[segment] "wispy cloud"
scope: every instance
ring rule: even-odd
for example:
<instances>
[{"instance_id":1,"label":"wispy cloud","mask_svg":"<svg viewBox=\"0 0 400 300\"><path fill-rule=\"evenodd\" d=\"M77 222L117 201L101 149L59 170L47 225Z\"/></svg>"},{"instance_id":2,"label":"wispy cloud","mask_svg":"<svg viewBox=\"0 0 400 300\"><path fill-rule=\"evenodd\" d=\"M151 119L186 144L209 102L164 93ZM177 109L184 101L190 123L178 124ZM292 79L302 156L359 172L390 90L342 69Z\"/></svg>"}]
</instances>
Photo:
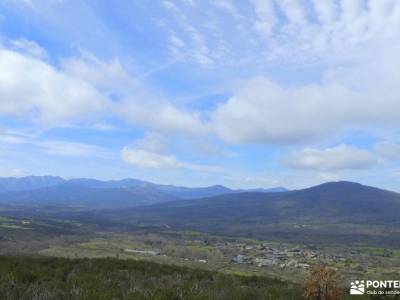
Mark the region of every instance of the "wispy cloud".
<instances>
[{"instance_id":1,"label":"wispy cloud","mask_svg":"<svg viewBox=\"0 0 400 300\"><path fill-rule=\"evenodd\" d=\"M305 148L299 152L293 153L282 162L289 167L301 169L324 170L362 169L373 167L377 162L376 157L369 151L352 146L342 144L335 147L318 150L320 149Z\"/></svg>"},{"instance_id":2,"label":"wispy cloud","mask_svg":"<svg viewBox=\"0 0 400 300\"><path fill-rule=\"evenodd\" d=\"M24 38L14 40L10 41L11 46L16 50L21 52L32 56L37 58L42 59L46 58L47 54L47 52L44 48L40 46L35 42Z\"/></svg>"},{"instance_id":3,"label":"wispy cloud","mask_svg":"<svg viewBox=\"0 0 400 300\"><path fill-rule=\"evenodd\" d=\"M185 169L195 171L210 173L218 173L223 172L223 168L218 166L204 165L185 162L180 161L173 155L165 154L146 150L137 148L131 148L125 147L121 153L122 159L127 163L132 165L136 167L154 169Z\"/></svg>"},{"instance_id":4,"label":"wispy cloud","mask_svg":"<svg viewBox=\"0 0 400 300\"><path fill-rule=\"evenodd\" d=\"M375 152L384 160L389 161L400 161L400 144L392 142L387 141L384 141L377 143L374 147Z\"/></svg>"},{"instance_id":5,"label":"wispy cloud","mask_svg":"<svg viewBox=\"0 0 400 300\"><path fill-rule=\"evenodd\" d=\"M68 156L89 157L104 157L109 156L109 151L104 148L99 146L81 143L76 142L62 141L53 140L51 141L46 141L36 142L35 144L39 147L45 152L52 155Z\"/></svg>"},{"instance_id":6,"label":"wispy cloud","mask_svg":"<svg viewBox=\"0 0 400 300\"><path fill-rule=\"evenodd\" d=\"M129 174L139 168L141 173L166 174L173 172L187 178L201 172L211 172L205 176L210 180L248 184L272 184L275 175L283 183L295 185L294 175L303 175L303 184L353 176L359 179L371 167L382 175L399 169L397 128L400 124L399 89L400 67L400 4L397 0L369 1L267 0L229 1L167 0L151 5L136 1L118 1L112 4L81 1L10 1L0 4L2 11L2 23L0 47L0 122L6 129L0 132L1 149L16 150L58 161L57 156L68 157L67 161L89 160L100 168L100 159L109 158ZM229 181L225 170L234 170L243 174Z\"/></svg>"}]
</instances>

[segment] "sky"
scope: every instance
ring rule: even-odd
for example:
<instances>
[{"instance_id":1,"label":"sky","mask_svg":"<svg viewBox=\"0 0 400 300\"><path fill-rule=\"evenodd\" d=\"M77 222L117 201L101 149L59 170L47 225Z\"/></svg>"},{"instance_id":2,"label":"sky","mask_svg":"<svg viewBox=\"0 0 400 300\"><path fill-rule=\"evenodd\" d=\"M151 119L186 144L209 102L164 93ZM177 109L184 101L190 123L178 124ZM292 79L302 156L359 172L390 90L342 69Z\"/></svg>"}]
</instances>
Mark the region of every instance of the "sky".
<instances>
[{"instance_id":1,"label":"sky","mask_svg":"<svg viewBox=\"0 0 400 300\"><path fill-rule=\"evenodd\" d=\"M329 181L347 180L400 191L400 0L168 0L152 1L130 0L0 0L0 176L57 175L67 178L86 177L105 179L135 178L161 183L190 186L224 185L235 188L274 187L301 188Z\"/></svg>"}]
</instances>

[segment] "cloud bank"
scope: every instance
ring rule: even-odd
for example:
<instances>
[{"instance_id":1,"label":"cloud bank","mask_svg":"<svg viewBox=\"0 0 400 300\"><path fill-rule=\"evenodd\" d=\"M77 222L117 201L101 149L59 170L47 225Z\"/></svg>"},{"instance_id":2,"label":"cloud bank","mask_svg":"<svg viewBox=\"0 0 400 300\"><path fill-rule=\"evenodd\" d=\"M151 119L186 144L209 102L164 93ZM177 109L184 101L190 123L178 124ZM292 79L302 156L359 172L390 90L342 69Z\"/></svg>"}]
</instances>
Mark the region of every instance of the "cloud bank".
<instances>
[{"instance_id":1,"label":"cloud bank","mask_svg":"<svg viewBox=\"0 0 400 300\"><path fill-rule=\"evenodd\" d=\"M358 169L364 169L369 168L377 163L377 160L373 154L366 150L351 146L342 144L335 147L318 150L319 149L306 148L298 152L292 154L283 161L284 165L292 168L301 169L306 169L328 171L335 170Z\"/></svg>"}]
</instances>

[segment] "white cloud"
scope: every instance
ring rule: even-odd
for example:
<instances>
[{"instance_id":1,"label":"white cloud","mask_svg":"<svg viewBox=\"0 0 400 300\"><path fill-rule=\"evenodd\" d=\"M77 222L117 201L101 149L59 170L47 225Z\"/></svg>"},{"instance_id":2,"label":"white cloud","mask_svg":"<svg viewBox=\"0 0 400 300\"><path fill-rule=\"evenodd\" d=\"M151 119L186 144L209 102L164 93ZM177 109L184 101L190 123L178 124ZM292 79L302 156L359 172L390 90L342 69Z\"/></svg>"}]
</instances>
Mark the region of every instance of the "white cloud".
<instances>
[{"instance_id":1,"label":"white cloud","mask_svg":"<svg viewBox=\"0 0 400 300\"><path fill-rule=\"evenodd\" d=\"M230 182L235 182L235 186L253 188L268 187L272 187L283 186L287 183L278 178L278 176L265 176L253 174L252 175L246 174L230 174L223 177Z\"/></svg>"},{"instance_id":2,"label":"white cloud","mask_svg":"<svg viewBox=\"0 0 400 300\"><path fill-rule=\"evenodd\" d=\"M146 133L146 135L141 139L139 139L135 141L135 145L139 148L143 149L147 151L158 153L161 153L165 151L167 147L167 140L163 135L153 132L149 132L151 133Z\"/></svg>"},{"instance_id":3,"label":"white cloud","mask_svg":"<svg viewBox=\"0 0 400 300\"><path fill-rule=\"evenodd\" d=\"M19 132L0 128L0 144L4 144L8 145L13 144L21 144L26 143L29 138L26 135Z\"/></svg>"},{"instance_id":4,"label":"white cloud","mask_svg":"<svg viewBox=\"0 0 400 300\"><path fill-rule=\"evenodd\" d=\"M0 129L0 145L15 146L23 144L24 146L35 147L48 154L62 156L97 157L110 157L111 152L107 149L100 146L84 143L60 140L52 140L40 138L40 133L32 133L20 131L4 129Z\"/></svg>"},{"instance_id":5,"label":"white cloud","mask_svg":"<svg viewBox=\"0 0 400 300\"><path fill-rule=\"evenodd\" d=\"M227 50L224 46L224 42L220 37L217 42L210 39L212 32L205 32L203 27L204 23L210 24L210 20L205 20L201 22L201 26L193 21L188 14L188 11L180 5L173 4L169 1L165 1L161 4L171 12L175 22L169 23L161 22L160 27L164 29L168 38L167 39L167 47L174 61L185 62L191 64L197 64L206 67L208 67L220 64L225 61ZM230 9L230 15L238 16L234 11L235 9L232 3L224 0L217 4L213 2L213 6L222 6L225 10Z\"/></svg>"},{"instance_id":6,"label":"white cloud","mask_svg":"<svg viewBox=\"0 0 400 300\"><path fill-rule=\"evenodd\" d=\"M43 48L39 46L36 42L23 38L19 38L21 39L12 40L10 43L12 47L21 52L24 54L27 54L37 58L44 59L47 55L47 51Z\"/></svg>"},{"instance_id":7,"label":"white cloud","mask_svg":"<svg viewBox=\"0 0 400 300\"><path fill-rule=\"evenodd\" d=\"M238 153L231 151L227 150L223 147L207 141L200 141L196 143L195 143L190 147L193 149L189 150L189 151L198 153L209 157L222 158L232 158L237 157L240 155Z\"/></svg>"},{"instance_id":8,"label":"white cloud","mask_svg":"<svg viewBox=\"0 0 400 300\"><path fill-rule=\"evenodd\" d=\"M26 176L25 172L20 169L16 168L10 168L12 169L1 167L0 165L0 177L19 177Z\"/></svg>"},{"instance_id":9,"label":"white cloud","mask_svg":"<svg viewBox=\"0 0 400 300\"><path fill-rule=\"evenodd\" d=\"M254 8L257 18L254 24L255 30L260 33L263 38L270 36L273 32L275 26L277 25L278 21L277 15L276 15L274 2L271 0L263 1L265 0L252 0L251 2Z\"/></svg>"},{"instance_id":10,"label":"white cloud","mask_svg":"<svg viewBox=\"0 0 400 300\"><path fill-rule=\"evenodd\" d=\"M326 136L333 132L340 133L347 129L360 128L367 131L373 126L386 129L398 125L400 117L400 87L398 82L400 61L397 53L400 51L400 3L396 1L369 1L366 6L359 1L313 1L313 7L308 10L300 6L301 1L252 1L258 17L255 25L262 20L266 20L268 29L261 32L263 38L269 38L265 47L268 57L281 63L295 65L306 61L319 63L321 58L326 64L322 79L314 84L287 87L268 78L257 78L250 80L225 103L220 105L215 114L217 131L225 140L233 142L274 143L285 143L302 142ZM278 4L287 18L287 22L277 19L278 14L276 8ZM318 22L311 22L311 17L317 16ZM274 35L268 35L273 29Z\"/></svg>"},{"instance_id":11,"label":"white cloud","mask_svg":"<svg viewBox=\"0 0 400 300\"><path fill-rule=\"evenodd\" d=\"M195 64L222 68L207 70L207 82L217 78L216 85L229 86L229 80L237 77L246 78L229 99L211 113L211 122L207 110L201 113L180 106L159 96L160 92L152 92L126 70L124 62L116 58L103 61L82 50L80 56L62 60L61 67L55 67L44 61L45 51L32 41L20 39L6 44L16 51L0 49L0 114L18 116L49 125L80 120L102 112L123 118L135 126L141 126L159 132L163 135L184 134L204 137L214 131L224 141L235 143L291 144L311 142L354 129L369 130L374 127L392 130L400 125L400 60L398 54L400 50L400 3L392 0L372 1L308 1L311 7L298 0L234 2L225 0L217 3L196 2L196 9L181 2L166 1L162 4L169 12L161 21L165 26L167 47L178 58L180 74L188 74L194 70L195 85L204 86L202 69L195 65L196 69L184 69ZM154 168L170 168L219 171L219 167L198 165L181 161L173 155L165 154L165 143L162 138L148 135L126 151L151 163L141 163ZM321 177L331 177L330 169L348 168L347 164L326 158L340 152L344 159L357 151L342 145L322 150L308 148L296 154L304 160L298 167L323 170ZM88 155L100 150L80 145L65 145L56 141L42 148L50 153L60 154L65 146L64 155ZM275 74L274 64L284 65L289 85L267 77L250 78L255 74ZM388 160L396 157L397 145L387 143L375 146L375 153ZM22 143L23 139L14 135L0 136L5 143ZM200 149L218 156L227 152L202 144ZM309 81L315 84L302 84L296 77L303 69L305 75L301 82ZM110 129L96 118L93 128ZM230 60L241 67L225 68ZM132 155L128 155L132 164L141 165L140 161L132 162ZM237 11L244 17L237 23ZM167 66L174 71L174 61ZM230 14L220 14L222 8ZM233 23L244 28L242 32ZM165 53L159 52L162 60ZM309 68L307 64L316 64Z\"/></svg>"},{"instance_id":12,"label":"white cloud","mask_svg":"<svg viewBox=\"0 0 400 300\"><path fill-rule=\"evenodd\" d=\"M342 62L348 60L356 60L370 52L371 45L380 39L389 39L395 41L399 39L400 2L396 0L366 1L362 0L357 1L313 0L308 1L294 0L254 0L239 2L227 0L198 2L199 7L194 14L192 8L177 2L164 4L174 19L164 18L160 21L168 36L167 47L175 58L182 62L209 67L234 65L237 73L247 73L249 68L268 67L275 65L297 65ZM220 14L221 9L228 14ZM390 44L385 42L380 46Z\"/></svg>"},{"instance_id":13,"label":"white cloud","mask_svg":"<svg viewBox=\"0 0 400 300\"><path fill-rule=\"evenodd\" d=\"M88 127L89 128L94 130L105 131L112 131L117 129L117 127L112 124L108 123L96 123Z\"/></svg>"},{"instance_id":14,"label":"white cloud","mask_svg":"<svg viewBox=\"0 0 400 300\"><path fill-rule=\"evenodd\" d=\"M234 1L230 0L219 0L217 1L213 1L212 4L213 5L220 8L230 15L234 18L239 19L243 18L242 17L235 6Z\"/></svg>"},{"instance_id":15,"label":"white cloud","mask_svg":"<svg viewBox=\"0 0 400 300\"><path fill-rule=\"evenodd\" d=\"M108 96L119 99L113 105L109 113L115 114L123 118L132 124L147 127L158 131L172 133L204 134L208 130L198 113L188 111L175 105L164 99L146 87L144 83L129 74L124 68L118 59L114 59L108 62L104 62L88 52L81 49L81 56L77 58L65 59L63 62L63 71L67 74L75 78L79 78L89 83Z\"/></svg>"},{"instance_id":16,"label":"white cloud","mask_svg":"<svg viewBox=\"0 0 400 300\"><path fill-rule=\"evenodd\" d=\"M278 60L297 64L306 61L311 62L320 59L331 61L348 57L363 56L369 46L377 39L398 36L400 6L399 2L394 0L376 1L368 1L368 5L362 1L313 1L311 7L302 6L304 2L296 0L286 0L282 1L273 1L287 19L278 18L279 13L277 9L271 9L269 20L274 20L274 35L268 38L265 52L269 60ZM259 5L254 5L256 12ZM318 22L313 21L316 17Z\"/></svg>"},{"instance_id":17,"label":"white cloud","mask_svg":"<svg viewBox=\"0 0 400 300\"><path fill-rule=\"evenodd\" d=\"M21 117L40 122L46 125L57 124L86 117L90 114L100 113L107 105L107 101L98 91L85 81L70 76L42 61L35 58L4 49L0 49L0 115L8 115Z\"/></svg>"},{"instance_id":18,"label":"white cloud","mask_svg":"<svg viewBox=\"0 0 400 300\"><path fill-rule=\"evenodd\" d=\"M67 74L75 78L79 78L89 83L98 89L103 93L109 96L117 99L109 112L118 116L122 116L126 120L132 124L147 127L159 131L171 133L204 133L206 129L199 115L195 112L190 112L171 103L163 99L158 95L145 87L144 83L129 74L123 67L118 59L114 59L108 62L104 62L86 51L81 50L81 56L77 58L65 59L63 62L63 71Z\"/></svg>"},{"instance_id":19,"label":"white cloud","mask_svg":"<svg viewBox=\"0 0 400 300\"><path fill-rule=\"evenodd\" d=\"M333 130L337 131L336 122L347 118L347 113L343 114L348 108L342 106L342 99L346 100L353 95L348 91L340 87L332 85L322 86L308 86L295 89L286 89L266 78L260 77L248 81L225 103L220 104L214 113L213 118L214 128L221 138L227 141L235 143L273 143L277 144L301 142L313 139Z\"/></svg>"},{"instance_id":20,"label":"white cloud","mask_svg":"<svg viewBox=\"0 0 400 300\"><path fill-rule=\"evenodd\" d=\"M283 161L284 165L294 168L299 169L326 170L356 169L362 169L369 168L375 165L377 161L373 154L369 151L352 146L343 144L338 146L321 150L310 148L306 148L298 152L293 153Z\"/></svg>"},{"instance_id":21,"label":"white cloud","mask_svg":"<svg viewBox=\"0 0 400 300\"><path fill-rule=\"evenodd\" d=\"M117 109L118 113L131 123L151 128L160 132L168 133L189 134L204 134L210 131L201 119L199 114L195 112L189 112L165 101L159 101L152 98L142 99L128 98L123 100Z\"/></svg>"},{"instance_id":22,"label":"white cloud","mask_svg":"<svg viewBox=\"0 0 400 300\"><path fill-rule=\"evenodd\" d=\"M199 2L200 7L194 14L192 8L177 2L166 1L163 5L170 12L173 19L165 18L160 21L168 36L167 47L178 62L193 63L208 67L238 65L246 69L239 68L237 73L245 72L256 63L258 67L273 64L295 65L312 64L322 62L336 62L346 59L352 59L365 55L361 52L368 52L369 44L380 38L398 38L400 3L395 0L369 1L340 1L328 0L324 1L276 0L252 0L238 3L230 0L208 2ZM221 8L228 14L220 14Z\"/></svg>"},{"instance_id":23,"label":"white cloud","mask_svg":"<svg viewBox=\"0 0 400 300\"><path fill-rule=\"evenodd\" d=\"M193 171L197 172L214 173L219 173L225 170L221 167L217 166L197 164L179 161L174 155L170 155L159 152L143 149L138 148L134 148L124 147L121 153L122 159L127 163L137 167L153 169L184 169Z\"/></svg>"},{"instance_id":24,"label":"white cloud","mask_svg":"<svg viewBox=\"0 0 400 300\"><path fill-rule=\"evenodd\" d=\"M302 25L303 25L307 22L305 14L304 9L299 2L300 1L294 0L281 0L276 2L287 19L289 23L293 24Z\"/></svg>"},{"instance_id":25,"label":"white cloud","mask_svg":"<svg viewBox=\"0 0 400 300\"><path fill-rule=\"evenodd\" d=\"M48 154L64 156L90 157L103 157L107 155L108 151L105 149L99 146L82 143L75 142L63 141L51 140L53 141L43 141L35 142L35 145L39 147Z\"/></svg>"},{"instance_id":26,"label":"white cloud","mask_svg":"<svg viewBox=\"0 0 400 300\"><path fill-rule=\"evenodd\" d=\"M165 155L140 149L133 149L125 147L122 151L122 157L124 161L132 165L139 167L157 169L161 169L166 168L168 169L181 168L185 165L177 161L176 157L171 155Z\"/></svg>"},{"instance_id":27,"label":"white cloud","mask_svg":"<svg viewBox=\"0 0 400 300\"><path fill-rule=\"evenodd\" d=\"M191 163L184 163L184 168L193 171L207 173L222 173L224 172L224 168L220 166L212 165L195 164Z\"/></svg>"},{"instance_id":28,"label":"white cloud","mask_svg":"<svg viewBox=\"0 0 400 300\"><path fill-rule=\"evenodd\" d=\"M135 93L139 89L140 83L133 77L129 75L122 65L119 59L115 58L108 61L102 61L91 53L83 49L80 49L80 56L62 60L62 71L72 77L81 79L97 88L105 94L120 98Z\"/></svg>"},{"instance_id":29,"label":"white cloud","mask_svg":"<svg viewBox=\"0 0 400 300\"><path fill-rule=\"evenodd\" d=\"M374 147L375 152L382 158L385 160L391 161L400 160L400 144L398 144L391 142L385 141L383 142L377 143Z\"/></svg>"},{"instance_id":30,"label":"white cloud","mask_svg":"<svg viewBox=\"0 0 400 300\"><path fill-rule=\"evenodd\" d=\"M162 6L168 10L176 11L177 9L176 5L170 1L166 0L165 0L161 2Z\"/></svg>"},{"instance_id":31,"label":"white cloud","mask_svg":"<svg viewBox=\"0 0 400 300\"><path fill-rule=\"evenodd\" d=\"M176 35L172 35L168 38L170 38L170 42L171 42L172 49L180 48L184 48L185 47L185 43L178 37Z\"/></svg>"},{"instance_id":32,"label":"white cloud","mask_svg":"<svg viewBox=\"0 0 400 300\"><path fill-rule=\"evenodd\" d=\"M268 28L262 34L269 40L262 48L280 62L295 63L305 60L314 60L322 58L329 63L318 81L313 84L300 84L289 87L279 83L268 77L258 77L247 80L233 92L233 96L211 113L211 123L206 123L203 116L196 112L186 110L166 101L154 100L154 96L144 93L125 99L119 109L119 113L134 124L145 126L161 132L198 134L213 131L225 141L236 143L288 144L310 142L334 134L339 135L347 130L360 129L367 131L374 126L386 129L399 125L400 113L399 101L400 89L397 79L400 75L400 60L397 53L400 52L400 33L397 29L399 24L400 6L388 1L380 5L372 4L368 8L333 2L313 2L315 10L307 8L297 1L252 1L259 25L264 22ZM173 32L169 31L171 46L176 51L189 51L191 55L204 54L207 59L215 60L218 56L209 46L212 34L206 34L191 23L187 15L175 14L183 35L188 39L182 39ZM310 14L320 20L316 22L310 22ZM278 9L286 16L285 22L279 16ZM194 45L196 52L190 49ZM198 43L190 44L196 39ZM259 57L263 65L263 57Z\"/></svg>"},{"instance_id":33,"label":"white cloud","mask_svg":"<svg viewBox=\"0 0 400 300\"><path fill-rule=\"evenodd\" d=\"M373 127L384 129L390 129L400 124L400 86L398 80L400 76L400 60L397 52L400 48L400 43L394 43L391 48L377 51L374 59L351 64L346 67L329 68L324 74L322 81L312 84L289 87L279 84L266 77L259 77L248 80L238 89L228 101L221 103L213 114L213 124L216 131L224 140L235 143L258 143L277 144L303 142L309 141L328 136L333 133L339 135L347 130L360 129L367 132Z\"/></svg>"},{"instance_id":34,"label":"white cloud","mask_svg":"<svg viewBox=\"0 0 400 300\"><path fill-rule=\"evenodd\" d=\"M339 181L341 178L341 176L337 174L333 173L329 173L323 172L325 173L322 173L318 176L324 181L330 182L333 181Z\"/></svg>"},{"instance_id":35,"label":"white cloud","mask_svg":"<svg viewBox=\"0 0 400 300\"><path fill-rule=\"evenodd\" d=\"M332 24L336 19L339 14L339 8L338 4L334 1L324 1L314 0L312 1L314 8L315 12L320 24L324 27Z\"/></svg>"},{"instance_id":36,"label":"white cloud","mask_svg":"<svg viewBox=\"0 0 400 300\"><path fill-rule=\"evenodd\" d=\"M36 122L47 127L67 125L86 119L97 121L102 114L115 115L122 117L133 124L146 127L165 132L172 133L204 134L208 130L197 112L190 112L176 106L153 93L125 70L118 59L103 61L86 51L81 49L81 56L62 60L61 68L57 69L41 59L39 53L34 56L0 48L0 115L15 116ZM26 40L16 40L13 46L21 48L31 48L38 52L39 47L36 43Z\"/></svg>"}]
</instances>

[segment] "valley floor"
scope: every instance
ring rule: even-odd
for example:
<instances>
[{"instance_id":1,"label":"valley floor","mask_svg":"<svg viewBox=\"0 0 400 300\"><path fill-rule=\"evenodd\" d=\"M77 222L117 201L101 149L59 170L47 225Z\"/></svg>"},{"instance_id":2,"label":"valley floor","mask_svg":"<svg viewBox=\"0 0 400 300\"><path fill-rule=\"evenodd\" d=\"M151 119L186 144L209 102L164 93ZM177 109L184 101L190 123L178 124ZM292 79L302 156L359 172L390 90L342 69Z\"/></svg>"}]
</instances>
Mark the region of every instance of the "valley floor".
<instances>
[{"instance_id":1,"label":"valley floor","mask_svg":"<svg viewBox=\"0 0 400 300\"><path fill-rule=\"evenodd\" d=\"M344 283L355 278L392 279L399 274L400 266L400 251L393 249L362 247L322 246L282 243L249 239L223 237L194 232L178 232L167 231L163 232L151 232L130 234L112 233L100 233L84 242L56 244L37 252L42 255L59 257L78 258L86 257L90 258L111 257L125 259L143 260L222 272L229 274L260 275L277 277L287 281L302 283L311 267L318 264L323 264L338 271Z\"/></svg>"},{"instance_id":2,"label":"valley floor","mask_svg":"<svg viewBox=\"0 0 400 300\"><path fill-rule=\"evenodd\" d=\"M302 294L302 286L312 266L322 264L336 270L340 277L345 296L350 280L358 278L383 279L392 279L398 276L400 268L400 250L361 246L301 244L213 235L199 232L149 229L119 231L103 230L95 226L74 221L64 220L25 218L0 217L0 228L1 280L0 293L9 297L4 299L29 299L29 293L46 293L52 296L36 299L300 299ZM110 292L103 292L109 298L93 298L94 291L102 290L111 284ZM156 286L157 281L164 286L165 293ZM118 289L124 290L123 294L117 294ZM55 278L50 278L51 274L55 274ZM145 285L146 277L150 278ZM27 265L33 266L31 271Z\"/></svg>"}]
</instances>

